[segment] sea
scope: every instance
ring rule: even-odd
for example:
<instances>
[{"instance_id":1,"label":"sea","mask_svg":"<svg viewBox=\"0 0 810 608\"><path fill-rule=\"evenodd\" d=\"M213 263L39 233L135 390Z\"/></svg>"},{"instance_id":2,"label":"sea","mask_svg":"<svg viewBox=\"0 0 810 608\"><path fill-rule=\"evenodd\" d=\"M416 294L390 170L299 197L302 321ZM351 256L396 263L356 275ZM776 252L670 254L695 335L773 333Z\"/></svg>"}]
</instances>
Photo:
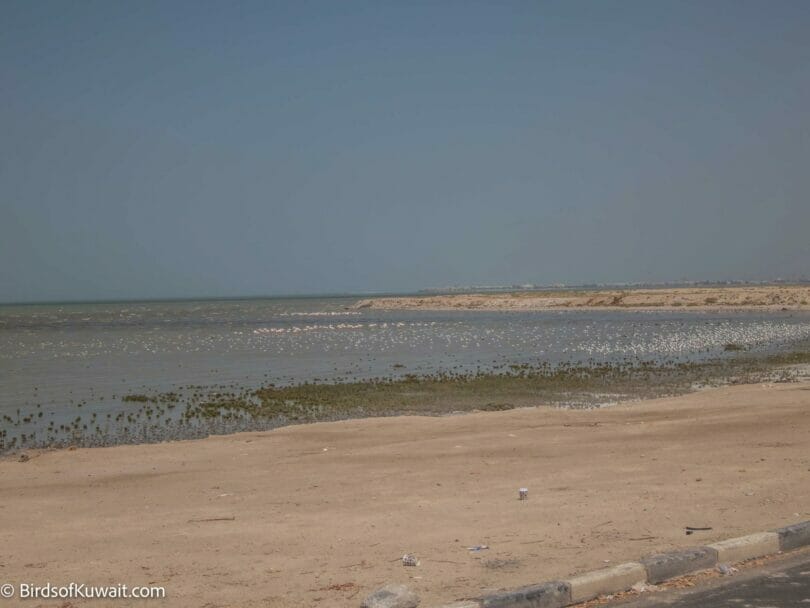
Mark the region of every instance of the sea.
<instances>
[{"instance_id":1,"label":"sea","mask_svg":"<svg viewBox=\"0 0 810 608\"><path fill-rule=\"evenodd\" d=\"M810 313L798 311L762 312L671 310L625 311L576 310L503 312L495 311L389 311L355 307L358 296L224 300L117 302L11 305L0 306L0 429L6 436L41 433L43 425L74 419L77 404L82 404L82 416L114 414L132 406L122 400L122 396L232 386L247 388L313 382L339 382L447 372L466 373L485 372L506 364L600 363L632 360L684 362L729 356L728 344L752 352L773 352L810 337Z\"/></svg>"}]
</instances>

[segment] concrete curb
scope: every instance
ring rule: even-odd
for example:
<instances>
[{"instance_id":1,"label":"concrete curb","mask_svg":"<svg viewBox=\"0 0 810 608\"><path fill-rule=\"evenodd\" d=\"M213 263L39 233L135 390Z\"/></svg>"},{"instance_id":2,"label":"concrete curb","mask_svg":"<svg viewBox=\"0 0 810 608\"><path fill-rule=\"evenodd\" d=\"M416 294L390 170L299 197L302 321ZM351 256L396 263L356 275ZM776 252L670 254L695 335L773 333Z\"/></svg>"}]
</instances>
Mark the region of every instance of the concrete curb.
<instances>
[{"instance_id":1,"label":"concrete curb","mask_svg":"<svg viewBox=\"0 0 810 608\"><path fill-rule=\"evenodd\" d=\"M726 540L709 545L709 547L717 551L718 563L732 563L741 561L779 552L781 549L778 534L773 532L764 532Z\"/></svg>"},{"instance_id":2,"label":"concrete curb","mask_svg":"<svg viewBox=\"0 0 810 608\"><path fill-rule=\"evenodd\" d=\"M646 568L639 562L630 562L610 568L584 573L569 579L571 587L572 603L577 603L603 595L615 593L617 589L628 589L639 583L644 583L647 579Z\"/></svg>"},{"instance_id":3,"label":"concrete curb","mask_svg":"<svg viewBox=\"0 0 810 608\"><path fill-rule=\"evenodd\" d=\"M554 581L545 583L523 587L508 591L487 595L478 600L481 608L557 608L569 605L571 601L571 588L567 582Z\"/></svg>"},{"instance_id":4,"label":"concrete curb","mask_svg":"<svg viewBox=\"0 0 810 608\"><path fill-rule=\"evenodd\" d=\"M640 561L647 571L647 582L654 584L689 573L714 567L718 563L716 550L706 547L698 546L644 557Z\"/></svg>"},{"instance_id":5,"label":"concrete curb","mask_svg":"<svg viewBox=\"0 0 810 608\"><path fill-rule=\"evenodd\" d=\"M810 545L810 521L807 521L780 528L774 531L779 535L779 544L782 551L789 550L804 546Z\"/></svg>"},{"instance_id":6,"label":"concrete curb","mask_svg":"<svg viewBox=\"0 0 810 608\"><path fill-rule=\"evenodd\" d=\"M495 593L478 598L441 605L435 608L561 608L601 596L625 591L639 583L657 584L672 578L715 567L718 563L733 563L786 551L810 545L810 520L766 532L762 532L717 542L707 546L692 547L644 557L637 562L631 562L600 570L583 573L565 580L541 583Z\"/></svg>"}]
</instances>

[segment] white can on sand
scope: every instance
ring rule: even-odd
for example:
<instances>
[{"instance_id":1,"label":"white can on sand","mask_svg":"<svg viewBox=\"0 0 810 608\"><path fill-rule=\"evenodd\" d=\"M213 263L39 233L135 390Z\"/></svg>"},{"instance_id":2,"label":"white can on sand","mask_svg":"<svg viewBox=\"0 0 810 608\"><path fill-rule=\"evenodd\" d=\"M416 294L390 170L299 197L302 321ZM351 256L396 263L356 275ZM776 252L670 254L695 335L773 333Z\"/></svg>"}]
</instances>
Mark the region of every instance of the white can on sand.
<instances>
[{"instance_id":1,"label":"white can on sand","mask_svg":"<svg viewBox=\"0 0 810 608\"><path fill-rule=\"evenodd\" d=\"M528 488L519 488L519 500L527 500L528 496Z\"/></svg>"}]
</instances>

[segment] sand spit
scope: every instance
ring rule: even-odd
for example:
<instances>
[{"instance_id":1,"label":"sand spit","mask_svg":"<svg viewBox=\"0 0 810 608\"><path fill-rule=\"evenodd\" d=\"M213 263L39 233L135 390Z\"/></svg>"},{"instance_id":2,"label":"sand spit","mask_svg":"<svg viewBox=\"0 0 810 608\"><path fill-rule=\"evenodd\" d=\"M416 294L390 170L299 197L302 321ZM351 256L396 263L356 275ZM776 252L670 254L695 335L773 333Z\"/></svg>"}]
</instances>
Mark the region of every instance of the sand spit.
<instances>
[{"instance_id":1,"label":"sand spit","mask_svg":"<svg viewBox=\"0 0 810 608\"><path fill-rule=\"evenodd\" d=\"M424 605L567 575L633 559L650 552L733 537L810 517L810 386L806 383L736 385L687 395L586 411L532 408L454 416L380 418L316 424L174 443L28 453L29 460L0 459L0 564L4 582L57 583L79 582L165 585L171 606L356 607L367 592L386 582L406 582L422 596ZM420 566L404 567L399 559L405 552L417 556ZM713 528L686 536L685 526ZM517 500L520 487L529 488L528 501ZM469 551L478 544L489 549Z\"/></svg>"},{"instance_id":2,"label":"sand spit","mask_svg":"<svg viewBox=\"0 0 810 608\"><path fill-rule=\"evenodd\" d=\"M477 294L461 294L426 296L388 297L364 299L355 304L355 308L434 310L510 310L515 311L561 309L696 309L700 310L721 309L789 309L810 310L810 286L746 286L721 288L717 287L581 291L575 290Z\"/></svg>"}]
</instances>

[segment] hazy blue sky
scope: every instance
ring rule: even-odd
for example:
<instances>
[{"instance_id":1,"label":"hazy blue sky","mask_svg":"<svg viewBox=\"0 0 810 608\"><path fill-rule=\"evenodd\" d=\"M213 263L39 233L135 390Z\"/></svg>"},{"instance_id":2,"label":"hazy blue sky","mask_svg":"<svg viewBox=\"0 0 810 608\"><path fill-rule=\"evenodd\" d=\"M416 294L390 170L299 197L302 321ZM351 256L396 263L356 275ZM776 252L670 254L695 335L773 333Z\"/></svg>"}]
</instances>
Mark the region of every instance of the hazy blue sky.
<instances>
[{"instance_id":1,"label":"hazy blue sky","mask_svg":"<svg viewBox=\"0 0 810 608\"><path fill-rule=\"evenodd\" d=\"M194 2L1 0L0 22L0 301L257 294L408 289L442 285L743 278L810 275L810 2L681 1L439 2Z\"/></svg>"}]
</instances>

